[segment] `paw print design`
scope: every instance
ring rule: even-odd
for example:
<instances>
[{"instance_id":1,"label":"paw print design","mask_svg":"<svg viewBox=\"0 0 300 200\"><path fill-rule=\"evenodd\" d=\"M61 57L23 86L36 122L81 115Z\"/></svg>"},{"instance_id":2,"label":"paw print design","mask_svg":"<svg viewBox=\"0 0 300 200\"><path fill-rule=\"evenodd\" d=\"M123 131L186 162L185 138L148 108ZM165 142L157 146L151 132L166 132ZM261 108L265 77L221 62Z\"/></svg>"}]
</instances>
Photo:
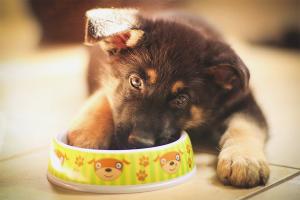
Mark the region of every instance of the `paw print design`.
<instances>
[{"instance_id":1,"label":"paw print design","mask_svg":"<svg viewBox=\"0 0 300 200\"><path fill-rule=\"evenodd\" d=\"M139 164L145 167L148 165L149 165L149 158L144 156L141 158L140 157L140 161Z\"/></svg>"},{"instance_id":2,"label":"paw print design","mask_svg":"<svg viewBox=\"0 0 300 200\"><path fill-rule=\"evenodd\" d=\"M186 149L187 149L187 153L190 154L190 146L191 145L187 144Z\"/></svg>"},{"instance_id":3,"label":"paw print design","mask_svg":"<svg viewBox=\"0 0 300 200\"><path fill-rule=\"evenodd\" d=\"M84 157L80 157L82 156L80 154L79 157L76 157L75 165L76 163L78 166L79 167L83 165Z\"/></svg>"},{"instance_id":4,"label":"paw print design","mask_svg":"<svg viewBox=\"0 0 300 200\"><path fill-rule=\"evenodd\" d=\"M73 171L73 173L74 179L78 179L80 175L79 169L74 168Z\"/></svg>"},{"instance_id":5,"label":"paw print design","mask_svg":"<svg viewBox=\"0 0 300 200\"><path fill-rule=\"evenodd\" d=\"M188 161L189 168L191 168L192 161L190 157L189 156L187 163Z\"/></svg>"},{"instance_id":6,"label":"paw print design","mask_svg":"<svg viewBox=\"0 0 300 200\"><path fill-rule=\"evenodd\" d=\"M149 175L147 174L146 173L144 169L143 171L141 170L137 173L136 174L138 178L138 180L142 181L146 180L144 179Z\"/></svg>"}]
</instances>

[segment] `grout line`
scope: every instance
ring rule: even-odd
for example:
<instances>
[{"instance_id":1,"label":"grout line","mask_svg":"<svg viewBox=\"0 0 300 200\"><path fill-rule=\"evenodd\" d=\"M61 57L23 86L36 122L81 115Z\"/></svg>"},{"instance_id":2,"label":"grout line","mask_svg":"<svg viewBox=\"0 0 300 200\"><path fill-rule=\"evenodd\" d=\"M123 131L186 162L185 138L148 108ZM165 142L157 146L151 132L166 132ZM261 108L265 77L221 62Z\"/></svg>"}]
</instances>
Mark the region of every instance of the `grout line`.
<instances>
[{"instance_id":1,"label":"grout line","mask_svg":"<svg viewBox=\"0 0 300 200\"><path fill-rule=\"evenodd\" d=\"M210 151L196 150L198 149L194 150L193 151L193 152L198 153L205 153L218 156L218 153L214 153Z\"/></svg>"},{"instance_id":2,"label":"grout line","mask_svg":"<svg viewBox=\"0 0 300 200\"><path fill-rule=\"evenodd\" d=\"M287 168L291 169L300 170L300 168L298 167L294 167L285 165L270 163L268 163L269 165L281 167ZM198 149L194 150L194 153L206 153L211 155L215 155L217 156L219 155L210 151L196 150Z\"/></svg>"},{"instance_id":3,"label":"grout line","mask_svg":"<svg viewBox=\"0 0 300 200\"><path fill-rule=\"evenodd\" d=\"M288 175L284 177L280 180L276 182L275 182L268 186L259 190L249 194L245 196L238 199L239 200L246 200L255 196L262 193L275 187L295 177L299 175L300 175L300 171L297 172L293 174L289 175Z\"/></svg>"},{"instance_id":4,"label":"grout line","mask_svg":"<svg viewBox=\"0 0 300 200\"><path fill-rule=\"evenodd\" d=\"M300 168L298 167L293 167L285 165L276 164L270 163L267 164L280 167L283 167L293 169L300 170Z\"/></svg>"},{"instance_id":5,"label":"grout line","mask_svg":"<svg viewBox=\"0 0 300 200\"><path fill-rule=\"evenodd\" d=\"M30 154L38 152L41 150L50 149L50 146L48 145L43 147L42 147L35 149L34 149L30 151L29 151L19 154L9 157L5 158L0 160L0 163L3 162L11 160L17 158Z\"/></svg>"}]
</instances>

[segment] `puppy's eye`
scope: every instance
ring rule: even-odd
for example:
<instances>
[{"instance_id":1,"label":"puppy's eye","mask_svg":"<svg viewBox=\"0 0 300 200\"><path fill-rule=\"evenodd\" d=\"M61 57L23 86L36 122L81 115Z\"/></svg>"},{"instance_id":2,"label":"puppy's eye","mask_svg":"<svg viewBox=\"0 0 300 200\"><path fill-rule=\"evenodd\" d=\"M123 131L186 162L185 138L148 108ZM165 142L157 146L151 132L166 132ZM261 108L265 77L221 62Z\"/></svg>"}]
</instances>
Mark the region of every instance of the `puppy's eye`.
<instances>
[{"instance_id":1,"label":"puppy's eye","mask_svg":"<svg viewBox=\"0 0 300 200\"><path fill-rule=\"evenodd\" d=\"M142 89L143 83L142 84L142 79L139 78L135 76L131 76L133 77L130 77L130 82L131 86L138 89Z\"/></svg>"},{"instance_id":2,"label":"puppy's eye","mask_svg":"<svg viewBox=\"0 0 300 200\"><path fill-rule=\"evenodd\" d=\"M162 158L161 161L162 164L165 164L166 163L166 159L164 158Z\"/></svg>"},{"instance_id":3,"label":"puppy's eye","mask_svg":"<svg viewBox=\"0 0 300 200\"><path fill-rule=\"evenodd\" d=\"M122 168L122 164L120 163L116 163L115 167L118 169L121 169Z\"/></svg>"},{"instance_id":4,"label":"puppy's eye","mask_svg":"<svg viewBox=\"0 0 300 200\"><path fill-rule=\"evenodd\" d=\"M175 100L175 104L179 106L181 106L185 105L188 101L188 97L185 95L179 95Z\"/></svg>"},{"instance_id":5,"label":"puppy's eye","mask_svg":"<svg viewBox=\"0 0 300 200\"><path fill-rule=\"evenodd\" d=\"M99 168L101 167L101 164L100 163L96 163L96 167Z\"/></svg>"},{"instance_id":6,"label":"puppy's eye","mask_svg":"<svg viewBox=\"0 0 300 200\"><path fill-rule=\"evenodd\" d=\"M61 155L60 160L61 164L64 160L64 159Z\"/></svg>"},{"instance_id":7,"label":"puppy's eye","mask_svg":"<svg viewBox=\"0 0 300 200\"><path fill-rule=\"evenodd\" d=\"M180 159L180 155L178 154L177 153L175 157L178 162Z\"/></svg>"}]
</instances>

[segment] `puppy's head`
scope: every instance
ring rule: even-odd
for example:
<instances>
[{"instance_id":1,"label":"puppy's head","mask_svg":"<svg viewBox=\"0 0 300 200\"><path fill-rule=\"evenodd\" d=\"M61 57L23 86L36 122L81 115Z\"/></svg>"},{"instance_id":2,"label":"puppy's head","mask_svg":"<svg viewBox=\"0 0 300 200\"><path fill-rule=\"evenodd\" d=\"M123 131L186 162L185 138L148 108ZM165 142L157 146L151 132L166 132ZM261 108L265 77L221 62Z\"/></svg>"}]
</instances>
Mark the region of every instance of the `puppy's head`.
<instances>
[{"instance_id":1,"label":"puppy's head","mask_svg":"<svg viewBox=\"0 0 300 200\"><path fill-rule=\"evenodd\" d=\"M236 91L246 91L248 86L249 73L242 61L227 45L217 40L208 40L196 30L187 25L170 20L151 19L142 15L139 11L130 9L96 9L87 12L86 44L91 45L99 43L102 49L108 53L109 63L103 71L104 76L103 84L108 90L107 94L114 113L115 133L117 148L141 148L164 144L178 138L182 129L190 129L201 125L207 121L215 105L215 99L220 93Z\"/></svg>"}]
</instances>

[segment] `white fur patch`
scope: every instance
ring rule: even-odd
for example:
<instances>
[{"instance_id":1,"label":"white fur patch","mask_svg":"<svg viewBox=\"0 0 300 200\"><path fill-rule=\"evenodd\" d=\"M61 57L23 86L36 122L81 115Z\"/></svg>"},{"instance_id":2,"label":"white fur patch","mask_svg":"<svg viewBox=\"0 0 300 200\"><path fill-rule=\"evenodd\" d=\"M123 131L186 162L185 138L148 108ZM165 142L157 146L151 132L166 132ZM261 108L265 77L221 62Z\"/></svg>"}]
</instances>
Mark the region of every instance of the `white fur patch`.
<instances>
[{"instance_id":1,"label":"white fur patch","mask_svg":"<svg viewBox=\"0 0 300 200\"><path fill-rule=\"evenodd\" d=\"M127 30L132 28L137 22L136 14L137 15L138 14L138 10L134 9L93 9L86 12L86 14L87 18L95 25L94 28L96 28L95 32L95 36L100 38L103 37L107 37Z\"/></svg>"}]
</instances>

